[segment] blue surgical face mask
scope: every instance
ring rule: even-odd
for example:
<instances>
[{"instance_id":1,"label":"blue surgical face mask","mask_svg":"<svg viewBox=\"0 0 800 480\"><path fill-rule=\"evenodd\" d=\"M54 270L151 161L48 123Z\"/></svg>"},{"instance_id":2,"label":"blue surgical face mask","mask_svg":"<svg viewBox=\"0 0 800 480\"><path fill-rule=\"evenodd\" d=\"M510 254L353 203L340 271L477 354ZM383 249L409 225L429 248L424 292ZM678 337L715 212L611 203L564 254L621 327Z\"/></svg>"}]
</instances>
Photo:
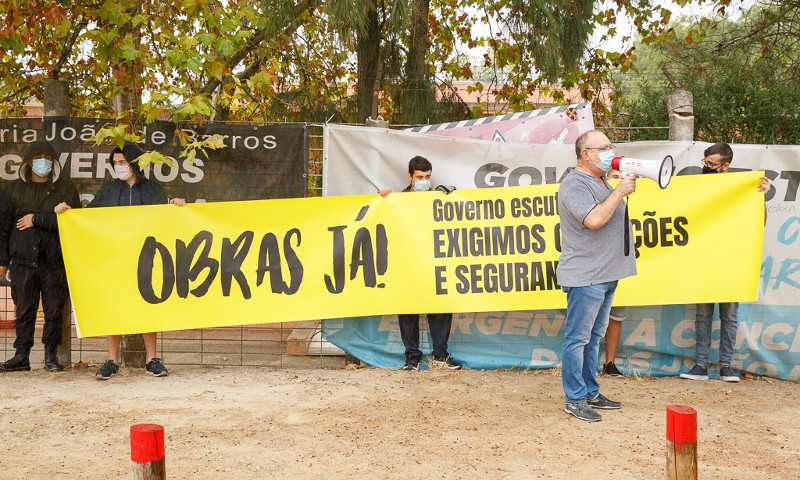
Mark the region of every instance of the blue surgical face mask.
<instances>
[{"instance_id":1,"label":"blue surgical face mask","mask_svg":"<svg viewBox=\"0 0 800 480\"><path fill-rule=\"evenodd\" d=\"M46 177L52 172L53 166L53 162L45 158L38 158L33 160L32 165L32 172L41 177Z\"/></svg>"},{"instance_id":2,"label":"blue surgical face mask","mask_svg":"<svg viewBox=\"0 0 800 480\"><path fill-rule=\"evenodd\" d=\"M596 164L597 168L607 172L612 169L612 161L615 156L614 151L610 149L599 153L600 163Z\"/></svg>"},{"instance_id":3,"label":"blue surgical face mask","mask_svg":"<svg viewBox=\"0 0 800 480\"><path fill-rule=\"evenodd\" d=\"M431 189L431 184L429 180L422 180L414 183L414 191L420 192L423 191L430 191Z\"/></svg>"}]
</instances>

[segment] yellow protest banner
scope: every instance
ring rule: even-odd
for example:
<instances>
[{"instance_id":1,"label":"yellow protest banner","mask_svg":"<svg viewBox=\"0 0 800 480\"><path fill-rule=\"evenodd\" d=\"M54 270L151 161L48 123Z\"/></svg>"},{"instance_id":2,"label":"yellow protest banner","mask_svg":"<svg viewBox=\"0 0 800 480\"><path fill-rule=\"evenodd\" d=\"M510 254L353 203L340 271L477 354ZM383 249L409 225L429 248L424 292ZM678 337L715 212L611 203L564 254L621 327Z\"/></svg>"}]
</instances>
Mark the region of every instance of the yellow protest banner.
<instances>
[{"instance_id":1,"label":"yellow protest banner","mask_svg":"<svg viewBox=\"0 0 800 480\"><path fill-rule=\"evenodd\" d=\"M560 245L557 204L558 184L444 192L394 193L385 198L373 195L195 204L100 208L69 210L58 218L70 288L80 335L90 336L380 314L490 311L562 308L566 302L555 275ZM640 180L629 204L637 247L639 276L621 281L617 305L634 305L755 300L763 232L763 195L756 190L760 174L749 172L674 178L666 191L646 179Z\"/></svg>"},{"instance_id":2,"label":"yellow protest banner","mask_svg":"<svg viewBox=\"0 0 800 480\"><path fill-rule=\"evenodd\" d=\"M637 275L621 281L615 296L615 305L653 305L756 301L762 254L764 225L764 194L756 190L764 172L731 173L673 177L667 189L659 190L655 183L645 179L637 180L637 192L629 197L629 208L637 249Z\"/></svg>"}]
</instances>

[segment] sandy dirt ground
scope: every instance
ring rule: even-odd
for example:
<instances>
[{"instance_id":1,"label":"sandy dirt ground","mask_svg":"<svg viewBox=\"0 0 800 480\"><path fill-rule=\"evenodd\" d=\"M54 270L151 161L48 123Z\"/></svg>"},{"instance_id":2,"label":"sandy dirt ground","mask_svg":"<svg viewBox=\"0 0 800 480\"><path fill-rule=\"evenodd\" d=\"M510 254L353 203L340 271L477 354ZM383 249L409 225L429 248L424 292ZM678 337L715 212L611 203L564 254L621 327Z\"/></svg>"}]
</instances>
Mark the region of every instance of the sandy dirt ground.
<instances>
[{"instance_id":1,"label":"sandy dirt ground","mask_svg":"<svg viewBox=\"0 0 800 480\"><path fill-rule=\"evenodd\" d=\"M664 479L666 462L665 407L672 404L690 405L697 410L699 475L703 479L783 479L800 477L800 386L796 383L751 378L734 385L716 380L700 382L670 378L602 378L602 390L608 397L624 402L621 410L604 412L600 423L585 423L565 414L558 371L457 371L437 370L410 372L365 368L295 370L237 367L173 367L168 377L152 378L140 370L125 370L107 382L94 379L94 366L60 373L34 372L0 373L0 479L130 479L130 425L153 422L165 427L167 479L395 479L406 478L483 479L587 478L598 479Z\"/></svg>"}]
</instances>

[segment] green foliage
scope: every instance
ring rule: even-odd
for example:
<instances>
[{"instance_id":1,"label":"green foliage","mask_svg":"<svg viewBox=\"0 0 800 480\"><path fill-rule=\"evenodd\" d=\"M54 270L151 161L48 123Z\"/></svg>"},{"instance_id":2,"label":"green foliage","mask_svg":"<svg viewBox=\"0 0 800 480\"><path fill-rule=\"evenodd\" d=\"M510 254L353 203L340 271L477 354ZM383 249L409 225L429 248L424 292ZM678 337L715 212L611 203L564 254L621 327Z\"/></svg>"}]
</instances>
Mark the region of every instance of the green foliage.
<instances>
[{"instance_id":1,"label":"green foliage","mask_svg":"<svg viewBox=\"0 0 800 480\"><path fill-rule=\"evenodd\" d=\"M800 91L796 87L800 54L795 45L800 33L800 19L786 14L787 2L775 2L754 7L735 20L725 17L695 20L684 18L674 23L670 38L649 45L641 44L637 47L636 74L627 75L625 83L626 100L624 122L652 126L668 125L666 99L673 87L661 71L665 66L682 86L693 94L696 140L767 144L797 144L800 139L800 124L794 120L800 104Z\"/></svg>"},{"instance_id":2,"label":"green foliage","mask_svg":"<svg viewBox=\"0 0 800 480\"><path fill-rule=\"evenodd\" d=\"M70 84L72 116L110 116L122 123L157 119L179 121L235 120L324 122L332 116L343 121L362 122L365 107L370 107L377 79L379 110L393 123L451 121L485 114L484 105L469 108L452 85L455 81L481 79L483 95L490 92L514 110L534 108L528 96L540 87L548 89L556 100L566 102L577 100L550 86L575 87L586 100L596 99L604 86L613 81L609 74L614 68L631 69L633 52L606 52L589 46L589 36L601 27L613 28L621 14L631 17L645 44L659 44L669 18L668 12L649 0L609 0L600 7L587 0L333 0L229 0L221 3L208 0L93 0L59 1L20 0L0 3L0 16L5 23L0 40L0 112L14 113L29 99L42 99L42 79L55 77ZM485 55L472 58L479 47ZM702 39L702 29L691 38ZM119 99L135 99L127 104Z\"/></svg>"},{"instance_id":3,"label":"green foliage","mask_svg":"<svg viewBox=\"0 0 800 480\"><path fill-rule=\"evenodd\" d=\"M178 157L186 158L192 165L199 151L207 156L207 149L217 149L225 147L223 137L218 134L207 136L201 139L194 138L183 129L176 127L174 133L182 147ZM98 145L107 144L116 145L121 149L126 142L137 142L143 138L135 132L131 123L104 124L90 140ZM151 163L172 165L172 159L157 151L148 151L136 159L142 169Z\"/></svg>"},{"instance_id":4,"label":"green foliage","mask_svg":"<svg viewBox=\"0 0 800 480\"><path fill-rule=\"evenodd\" d=\"M120 148L127 142L136 142L141 140L141 136L131 132L131 127L127 124L120 124L108 125L101 127L94 136L90 140L99 145L104 144L113 144ZM163 154L153 151L143 153L135 161L143 168L151 163L172 165L171 160Z\"/></svg>"}]
</instances>

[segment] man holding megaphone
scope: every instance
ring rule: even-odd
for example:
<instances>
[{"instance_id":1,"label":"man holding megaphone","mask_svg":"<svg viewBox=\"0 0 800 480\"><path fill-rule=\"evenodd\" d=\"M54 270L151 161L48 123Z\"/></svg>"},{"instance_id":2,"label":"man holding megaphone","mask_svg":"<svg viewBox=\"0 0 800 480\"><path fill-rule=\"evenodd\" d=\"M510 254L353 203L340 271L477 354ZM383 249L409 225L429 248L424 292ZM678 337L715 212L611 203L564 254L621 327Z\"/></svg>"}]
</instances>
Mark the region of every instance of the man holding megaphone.
<instances>
[{"instance_id":1,"label":"man holding megaphone","mask_svg":"<svg viewBox=\"0 0 800 480\"><path fill-rule=\"evenodd\" d=\"M575 144L577 164L560 185L558 196L562 250L557 270L558 281L567 295L566 327L562 360L562 383L566 399L565 412L585 421L599 421L603 418L593 409L619 409L622 405L600 394L597 378L599 341L605 335L609 319L609 314L618 280L636 274L635 252L623 198L634 192L636 187L636 176L624 177L614 189L605 178L615 157L609 139L601 131L593 130L580 135Z\"/></svg>"}]
</instances>

